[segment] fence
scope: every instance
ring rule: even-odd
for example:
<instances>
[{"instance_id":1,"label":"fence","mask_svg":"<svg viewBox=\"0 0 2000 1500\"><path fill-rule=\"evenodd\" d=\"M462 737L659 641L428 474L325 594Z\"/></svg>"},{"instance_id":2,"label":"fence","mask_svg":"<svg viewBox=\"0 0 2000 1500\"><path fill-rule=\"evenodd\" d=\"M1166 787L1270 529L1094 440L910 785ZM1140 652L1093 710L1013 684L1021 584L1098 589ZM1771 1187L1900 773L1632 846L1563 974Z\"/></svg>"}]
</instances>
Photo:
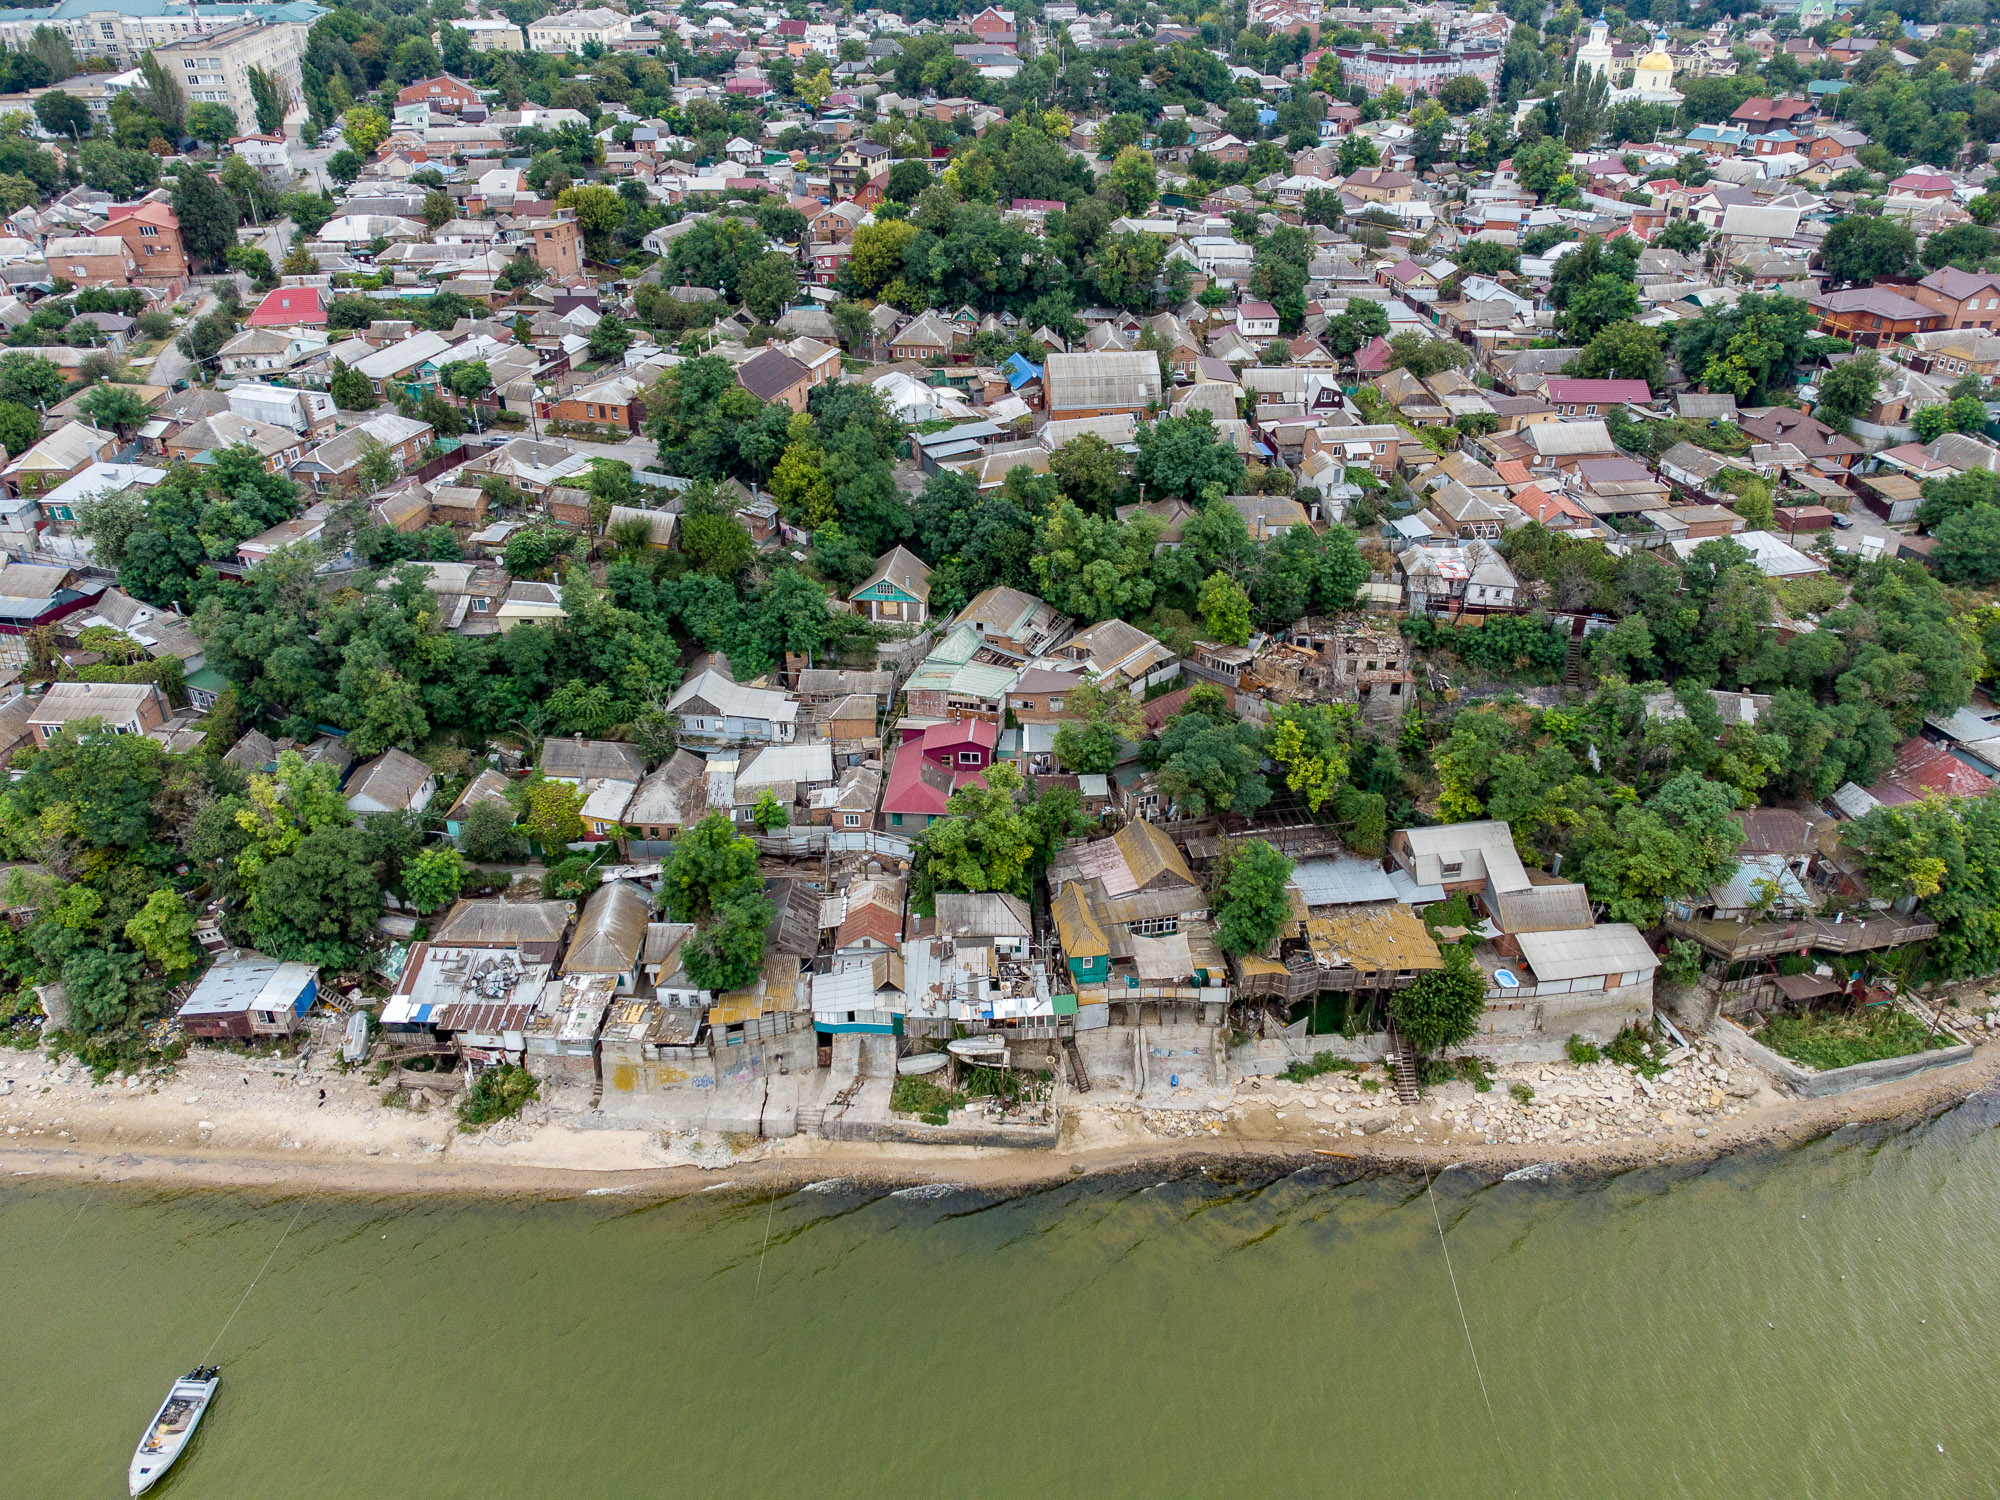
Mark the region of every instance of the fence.
<instances>
[{"instance_id":1,"label":"fence","mask_svg":"<svg viewBox=\"0 0 2000 1500\"><path fill-rule=\"evenodd\" d=\"M901 859L910 859L915 843L906 836L873 830L846 830L817 825L808 825L755 835L755 841L761 853L799 857L835 853L874 853Z\"/></svg>"}]
</instances>

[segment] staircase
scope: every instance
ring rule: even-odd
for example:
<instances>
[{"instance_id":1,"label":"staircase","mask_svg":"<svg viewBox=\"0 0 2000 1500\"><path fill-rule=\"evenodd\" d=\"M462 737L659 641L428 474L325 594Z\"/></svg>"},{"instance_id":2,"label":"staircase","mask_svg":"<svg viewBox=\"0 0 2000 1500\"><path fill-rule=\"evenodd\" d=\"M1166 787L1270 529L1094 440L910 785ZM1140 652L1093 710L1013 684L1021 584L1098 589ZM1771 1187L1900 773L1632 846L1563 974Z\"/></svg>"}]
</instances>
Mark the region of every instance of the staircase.
<instances>
[{"instance_id":1,"label":"staircase","mask_svg":"<svg viewBox=\"0 0 2000 1500\"><path fill-rule=\"evenodd\" d=\"M1420 1101L1417 1059L1410 1041L1392 1027L1389 1032L1393 1081L1398 1100L1403 1105L1414 1105Z\"/></svg>"},{"instance_id":2,"label":"staircase","mask_svg":"<svg viewBox=\"0 0 2000 1500\"><path fill-rule=\"evenodd\" d=\"M803 1136L819 1136L824 1121L825 1109L822 1105L807 1106L802 1105L797 1108L795 1119L797 1133Z\"/></svg>"},{"instance_id":3,"label":"staircase","mask_svg":"<svg viewBox=\"0 0 2000 1500\"><path fill-rule=\"evenodd\" d=\"M1563 682L1566 687L1579 688L1583 687L1582 652L1582 638L1573 636L1568 641L1563 671Z\"/></svg>"},{"instance_id":4,"label":"staircase","mask_svg":"<svg viewBox=\"0 0 2000 1500\"><path fill-rule=\"evenodd\" d=\"M1078 1093L1089 1093L1091 1088L1090 1080L1078 1047L1074 1037L1064 1038L1063 1048L1068 1064L1072 1083Z\"/></svg>"}]
</instances>

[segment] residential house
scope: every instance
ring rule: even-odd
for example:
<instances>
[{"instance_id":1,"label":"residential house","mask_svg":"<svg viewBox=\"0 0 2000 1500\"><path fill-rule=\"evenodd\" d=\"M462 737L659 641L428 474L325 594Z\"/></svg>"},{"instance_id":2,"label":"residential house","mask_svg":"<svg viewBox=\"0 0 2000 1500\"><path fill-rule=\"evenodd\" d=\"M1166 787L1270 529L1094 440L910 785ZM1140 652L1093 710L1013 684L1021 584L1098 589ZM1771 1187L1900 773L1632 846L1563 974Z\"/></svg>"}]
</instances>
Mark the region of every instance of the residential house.
<instances>
[{"instance_id":1,"label":"residential house","mask_svg":"<svg viewBox=\"0 0 2000 1500\"><path fill-rule=\"evenodd\" d=\"M1128 413L1143 413L1160 400L1163 391L1158 360L1150 351L1050 354L1044 370L1044 385L1050 421Z\"/></svg>"},{"instance_id":2,"label":"residential house","mask_svg":"<svg viewBox=\"0 0 2000 1500\"><path fill-rule=\"evenodd\" d=\"M1979 328L1990 329L2000 325L2000 276L1989 273L1969 273L1947 265L1926 276L1910 290L1915 300L1943 314L1943 329Z\"/></svg>"},{"instance_id":3,"label":"residential house","mask_svg":"<svg viewBox=\"0 0 2000 1500\"><path fill-rule=\"evenodd\" d=\"M979 593L952 622L953 629L969 625L982 641L1010 655L1026 658L1048 654L1074 631L1074 622L1041 599L1010 587L996 586Z\"/></svg>"},{"instance_id":4,"label":"residential house","mask_svg":"<svg viewBox=\"0 0 2000 1500\"><path fill-rule=\"evenodd\" d=\"M1521 605L1519 581L1496 552L1484 541L1410 546L1396 556L1403 574L1408 612L1412 615L1512 612Z\"/></svg>"},{"instance_id":5,"label":"residential house","mask_svg":"<svg viewBox=\"0 0 2000 1500\"><path fill-rule=\"evenodd\" d=\"M138 264L126 240L116 235L99 236L56 236L47 241L44 251L51 275L68 281L79 288L107 287L124 288L132 282Z\"/></svg>"},{"instance_id":6,"label":"residential house","mask_svg":"<svg viewBox=\"0 0 2000 1500\"><path fill-rule=\"evenodd\" d=\"M377 812L420 813L428 806L437 789L436 775L426 764L404 751L393 747L356 769L344 788L344 800L358 823L368 814Z\"/></svg>"},{"instance_id":7,"label":"residential house","mask_svg":"<svg viewBox=\"0 0 2000 1500\"><path fill-rule=\"evenodd\" d=\"M578 787L603 778L636 782L645 775L645 760L637 747L620 741L588 740L578 735L567 738L552 737L544 741L538 767L546 779Z\"/></svg>"},{"instance_id":8,"label":"residential house","mask_svg":"<svg viewBox=\"0 0 2000 1500\"><path fill-rule=\"evenodd\" d=\"M944 721L904 737L897 747L890 768L881 806L888 828L916 832L944 814L951 794L966 783L984 784L984 771L993 761L1000 731L990 720L968 718Z\"/></svg>"},{"instance_id":9,"label":"residential house","mask_svg":"<svg viewBox=\"0 0 2000 1500\"><path fill-rule=\"evenodd\" d=\"M9 496L39 496L60 486L95 464L111 460L118 447L116 436L80 421L70 421L34 444L0 472L0 486Z\"/></svg>"},{"instance_id":10,"label":"residential house","mask_svg":"<svg viewBox=\"0 0 2000 1500\"><path fill-rule=\"evenodd\" d=\"M304 440L295 431L226 411L200 419L167 438L164 447L169 459L203 462L202 456L245 445L257 453L269 473L285 474L298 462L304 451ZM5 479L4 471L0 471L0 481Z\"/></svg>"},{"instance_id":11,"label":"residential house","mask_svg":"<svg viewBox=\"0 0 2000 1500\"><path fill-rule=\"evenodd\" d=\"M44 747L70 724L95 720L116 734L143 734L164 724L171 713L165 697L157 685L90 682L59 682L52 684L27 721L27 729L37 746ZM5 593L6 576L23 565L8 565L0 571L0 595Z\"/></svg>"},{"instance_id":12,"label":"residential house","mask_svg":"<svg viewBox=\"0 0 2000 1500\"><path fill-rule=\"evenodd\" d=\"M900 544L879 559L869 577L849 595L849 601L872 621L919 625L928 619L929 567Z\"/></svg>"},{"instance_id":13,"label":"residential house","mask_svg":"<svg viewBox=\"0 0 2000 1500\"><path fill-rule=\"evenodd\" d=\"M291 465L291 476L320 494L357 485L361 463L372 453L382 452L393 462L397 475L417 465L435 436L431 424L388 411L375 414L311 450Z\"/></svg>"},{"instance_id":14,"label":"residential house","mask_svg":"<svg viewBox=\"0 0 2000 1500\"><path fill-rule=\"evenodd\" d=\"M109 205L102 233L125 241L132 263L130 283L164 291L170 297L177 297L185 287L190 268L178 219L169 203L150 198L129 205Z\"/></svg>"},{"instance_id":15,"label":"residential house","mask_svg":"<svg viewBox=\"0 0 2000 1500\"><path fill-rule=\"evenodd\" d=\"M684 737L710 744L789 744L797 737L798 701L782 691L739 684L712 667L685 682L669 699L666 711L679 719Z\"/></svg>"},{"instance_id":16,"label":"residential house","mask_svg":"<svg viewBox=\"0 0 2000 1500\"><path fill-rule=\"evenodd\" d=\"M206 970L175 1014L187 1036L204 1040L251 1041L259 1037L291 1036L318 997L317 966L276 960L250 950L237 950Z\"/></svg>"},{"instance_id":17,"label":"residential house","mask_svg":"<svg viewBox=\"0 0 2000 1500\"><path fill-rule=\"evenodd\" d=\"M654 844L672 840L683 829L702 819L708 809L706 761L685 749L678 749L670 759L639 782L623 817L629 833L628 852L634 855L660 853Z\"/></svg>"},{"instance_id":18,"label":"residential house","mask_svg":"<svg viewBox=\"0 0 2000 1500\"><path fill-rule=\"evenodd\" d=\"M776 348L769 348L737 367L738 384L762 401L782 403L797 412L804 412L811 387L811 372L802 364Z\"/></svg>"},{"instance_id":19,"label":"residential house","mask_svg":"<svg viewBox=\"0 0 2000 1500\"><path fill-rule=\"evenodd\" d=\"M1821 333L1873 348L1945 326L1947 313L1937 305L1904 297L1880 285L1834 291L1806 299L1819 317Z\"/></svg>"}]
</instances>

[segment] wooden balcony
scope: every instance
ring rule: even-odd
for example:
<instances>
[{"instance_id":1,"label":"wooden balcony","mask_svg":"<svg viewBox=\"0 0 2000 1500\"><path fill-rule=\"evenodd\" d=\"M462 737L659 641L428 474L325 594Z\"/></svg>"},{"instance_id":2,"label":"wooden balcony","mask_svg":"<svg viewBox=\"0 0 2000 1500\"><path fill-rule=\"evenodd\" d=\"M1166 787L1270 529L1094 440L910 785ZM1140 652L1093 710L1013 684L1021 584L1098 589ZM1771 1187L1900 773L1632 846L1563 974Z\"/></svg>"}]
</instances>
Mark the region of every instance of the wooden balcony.
<instances>
[{"instance_id":1,"label":"wooden balcony","mask_svg":"<svg viewBox=\"0 0 2000 1500\"><path fill-rule=\"evenodd\" d=\"M1749 923L1712 919L1683 919L1669 913L1663 925L1671 935L1696 941L1710 955L1732 962L1817 949L1834 953L1852 953L1893 948L1928 939L1936 934L1939 926L1929 918L1892 914L1866 919L1836 922L1821 918L1802 918L1794 921Z\"/></svg>"}]
</instances>

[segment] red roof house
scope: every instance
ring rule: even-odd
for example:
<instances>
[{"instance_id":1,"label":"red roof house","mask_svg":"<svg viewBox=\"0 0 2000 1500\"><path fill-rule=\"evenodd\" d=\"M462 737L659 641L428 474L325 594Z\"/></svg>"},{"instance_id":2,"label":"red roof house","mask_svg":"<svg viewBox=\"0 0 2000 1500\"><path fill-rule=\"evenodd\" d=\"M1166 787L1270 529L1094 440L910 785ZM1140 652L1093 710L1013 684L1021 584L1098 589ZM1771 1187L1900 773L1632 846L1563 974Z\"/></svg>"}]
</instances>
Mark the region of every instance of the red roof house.
<instances>
[{"instance_id":1,"label":"red roof house","mask_svg":"<svg viewBox=\"0 0 2000 1500\"><path fill-rule=\"evenodd\" d=\"M1357 373L1364 376L1378 374L1387 368L1392 355L1387 339L1381 336L1377 336L1355 353L1354 360Z\"/></svg>"},{"instance_id":2,"label":"red roof house","mask_svg":"<svg viewBox=\"0 0 2000 1500\"><path fill-rule=\"evenodd\" d=\"M1996 782L1951 754L1946 747L1915 737L1903 743L1896 752L1892 767L1881 781L1867 790L1879 801L1891 807L1918 802L1931 793L1951 797L1981 797L1996 790Z\"/></svg>"},{"instance_id":3,"label":"red roof house","mask_svg":"<svg viewBox=\"0 0 2000 1500\"><path fill-rule=\"evenodd\" d=\"M939 723L904 738L897 750L881 806L891 829L920 830L945 813L950 794L967 783L985 784L983 771L993 761L999 733L998 725L988 721L967 719Z\"/></svg>"},{"instance_id":4,"label":"red roof house","mask_svg":"<svg viewBox=\"0 0 2000 1500\"><path fill-rule=\"evenodd\" d=\"M1629 403L1650 404L1651 392L1647 382L1640 380L1553 377L1544 386L1544 397L1561 415L1595 417L1606 409Z\"/></svg>"},{"instance_id":5,"label":"red roof house","mask_svg":"<svg viewBox=\"0 0 2000 1500\"><path fill-rule=\"evenodd\" d=\"M282 328L301 327L324 328L327 324L327 316L320 289L311 287L280 287L267 294L247 320L249 326Z\"/></svg>"}]
</instances>

